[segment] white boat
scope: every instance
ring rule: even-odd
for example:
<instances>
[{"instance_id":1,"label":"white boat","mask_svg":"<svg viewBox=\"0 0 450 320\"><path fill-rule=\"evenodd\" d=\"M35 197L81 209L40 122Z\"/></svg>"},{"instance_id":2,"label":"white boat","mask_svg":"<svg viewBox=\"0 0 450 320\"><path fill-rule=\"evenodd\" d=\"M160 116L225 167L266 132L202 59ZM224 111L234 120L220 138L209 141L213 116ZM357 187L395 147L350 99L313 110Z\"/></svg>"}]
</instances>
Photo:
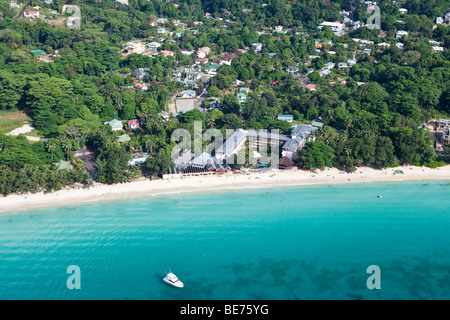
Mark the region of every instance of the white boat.
<instances>
[{"instance_id":1,"label":"white boat","mask_svg":"<svg viewBox=\"0 0 450 320\"><path fill-rule=\"evenodd\" d=\"M163 281L175 287L181 288L184 287L184 284L178 279L176 275L171 272L169 272L163 279Z\"/></svg>"}]
</instances>

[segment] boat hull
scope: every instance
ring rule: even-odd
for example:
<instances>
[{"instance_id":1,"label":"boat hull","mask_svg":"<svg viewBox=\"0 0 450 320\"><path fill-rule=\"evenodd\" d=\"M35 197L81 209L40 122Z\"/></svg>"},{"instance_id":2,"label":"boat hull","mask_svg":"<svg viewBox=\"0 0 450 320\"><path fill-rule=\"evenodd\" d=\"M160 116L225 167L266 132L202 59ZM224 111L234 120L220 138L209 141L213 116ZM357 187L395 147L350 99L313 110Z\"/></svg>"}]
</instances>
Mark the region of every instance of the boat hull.
<instances>
[{"instance_id":1,"label":"boat hull","mask_svg":"<svg viewBox=\"0 0 450 320\"><path fill-rule=\"evenodd\" d=\"M163 281L166 282L166 283L178 288L183 288L184 286L184 284L180 281L179 280L175 282L172 282L166 278L163 278Z\"/></svg>"}]
</instances>

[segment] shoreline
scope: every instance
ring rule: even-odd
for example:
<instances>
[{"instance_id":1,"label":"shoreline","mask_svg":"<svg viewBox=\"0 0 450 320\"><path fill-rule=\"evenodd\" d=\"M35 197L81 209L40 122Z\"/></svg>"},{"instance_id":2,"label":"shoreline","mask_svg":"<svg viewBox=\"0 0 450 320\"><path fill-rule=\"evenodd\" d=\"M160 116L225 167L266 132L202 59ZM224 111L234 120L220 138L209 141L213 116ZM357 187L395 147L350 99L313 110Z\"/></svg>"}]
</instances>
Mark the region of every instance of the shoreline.
<instances>
[{"instance_id":1,"label":"shoreline","mask_svg":"<svg viewBox=\"0 0 450 320\"><path fill-rule=\"evenodd\" d=\"M95 183L93 187L86 189L68 188L46 194L42 193L14 194L4 197L0 197L0 214L18 212L28 209L65 206L108 200L115 200L145 196L154 196L226 190L237 190L278 187L301 186L332 184L363 183L426 180L450 180L450 164L440 168L432 169L425 167L405 166L379 170L366 167L360 167L353 173L347 173L334 168L327 168L323 171L316 172L297 170L275 170L266 172L243 174L235 174L200 176L187 177L180 179L153 180L143 179L127 183L110 185ZM403 174L393 173L397 170L402 170Z\"/></svg>"}]
</instances>

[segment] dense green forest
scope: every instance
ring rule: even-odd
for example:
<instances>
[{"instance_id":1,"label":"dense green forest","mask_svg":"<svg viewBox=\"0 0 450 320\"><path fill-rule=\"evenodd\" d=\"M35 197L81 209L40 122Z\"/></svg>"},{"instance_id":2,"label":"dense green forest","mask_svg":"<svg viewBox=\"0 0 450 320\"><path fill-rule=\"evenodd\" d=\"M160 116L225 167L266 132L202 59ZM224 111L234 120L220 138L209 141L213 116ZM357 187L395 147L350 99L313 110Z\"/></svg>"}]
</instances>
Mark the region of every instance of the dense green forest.
<instances>
[{"instance_id":1,"label":"dense green forest","mask_svg":"<svg viewBox=\"0 0 450 320\"><path fill-rule=\"evenodd\" d=\"M325 125L314 142L308 143L300 152L296 162L300 167L315 168L334 166L351 171L362 165L382 168L404 164L436 166L443 164L436 160L432 137L420 125L431 119L450 115L450 26L438 25L434 28L436 17L443 17L450 6L450 1L408 0L401 5L408 10L408 15L402 17L393 1L378 1L381 11L381 28L387 35L383 38L378 36L380 30L363 27L338 37L327 28L318 31L317 26L323 21L342 21L341 10L351 11L353 21L367 19L367 5L358 1L291 0L243 1L219 0L191 0L165 1L129 0L129 6L111 0L71 1L81 8L81 29L70 29L65 25L52 25L41 19L30 20L16 17L17 11L9 8L9 0L0 3L0 117L14 111L24 111L32 120L32 124L44 141L31 142L22 137L7 136L0 130L0 193L54 190L73 184L90 185L93 179L105 183L127 182L144 174L156 176L161 174L170 167L171 133L178 128L186 128L192 132L194 120L202 120L205 128L231 128L276 129L289 134L290 125L277 119L278 114L292 114L296 123L309 123L320 116ZM223 65L212 79L208 94L221 99L221 110L212 109L209 113L193 110L165 120L157 115L166 108L172 93L184 90L183 85L172 78L173 68L194 64L194 57L181 54L180 49L194 50L206 46L211 47L214 56L251 46L255 42L264 44L262 51L256 54L252 48L232 61L231 66ZM150 23L160 16L169 19L164 27L182 34L173 41L163 41L161 49L174 51L174 57L157 56L153 57L136 54L118 55L123 43L136 39L153 40L160 37ZM102 123L115 119L126 120L135 119L146 114L140 129L126 130L131 139L125 143L116 142L118 134ZM84 163L74 158L73 152L86 146L95 152L95 174L92 178L85 170ZM150 80L147 91L122 89L133 84L133 73L136 68L147 68ZM252 91L245 106L241 108L232 89L235 79L243 81ZM334 68L331 74L322 78L318 72L327 63L344 62L354 58L358 62L350 68ZM320 89L311 92L286 71L287 66L297 66L301 75ZM141 168L129 167L127 163L137 152L145 152L151 155ZM64 1L54 0L51 5L32 0L31 5L61 12ZM333 53L316 51L315 39L331 40ZM358 44L352 37L374 41L370 55L362 53ZM32 50L41 50L56 56L53 62L38 61ZM75 170L61 170L52 165L60 160L71 161ZM261 31L280 25L290 32L275 34ZM444 49L443 53L432 50L429 40L438 41ZM394 39L398 30L408 31L410 36ZM377 43L388 42L393 45L384 50L378 50ZM172 20L182 20L185 25L183 29ZM402 41L402 49L393 44ZM275 58L268 57L269 53L277 54ZM309 67L316 71L307 74ZM206 11L213 18L205 18Z\"/></svg>"}]
</instances>

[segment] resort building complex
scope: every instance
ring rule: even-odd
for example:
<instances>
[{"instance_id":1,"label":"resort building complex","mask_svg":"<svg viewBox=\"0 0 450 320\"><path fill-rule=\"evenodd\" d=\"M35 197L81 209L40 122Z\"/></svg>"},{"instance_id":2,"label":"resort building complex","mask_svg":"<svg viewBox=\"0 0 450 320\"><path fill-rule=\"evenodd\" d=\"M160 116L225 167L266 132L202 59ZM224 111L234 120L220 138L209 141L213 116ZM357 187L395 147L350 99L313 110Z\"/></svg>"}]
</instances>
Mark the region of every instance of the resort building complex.
<instances>
[{"instance_id":1,"label":"resort building complex","mask_svg":"<svg viewBox=\"0 0 450 320\"><path fill-rule=\"evenodd\" d=\"M441 139L442 144L450 144L450 119L439 119L439 120L437 123L437 130L439 133L438 137Z\"/></svg>"},{"instance_id":2,"label":"resort building complex","mask_svg":"<svg viewBox=\"0 0 450 320\"><path fill-rule=\"evenodd\" d=\"M321 126L306 125L302 124L294 127L290 136L273 132L268 132L264 130L248 130L240 129L236 130L226 138L225 142L216 149L214 154L204 152L196 154L187 149L179 153L173 161L176 165L183 175L200 174L225 173L231 171L231 164L244 165L247 161L245 154L240 153L248 146L248 162L256 165L259 167L267 167L272 161L276 160L277 168L284 169L289 169L293 167L293 160L296 156L296 152L302 148L306 142L315 140L313 132ZM280 147L282 144L281 155L281 159L278 159ZM270 144L270 152L267 150ZM270 157L266 155L270 153Z\"/></svg>"}]
</instances>

